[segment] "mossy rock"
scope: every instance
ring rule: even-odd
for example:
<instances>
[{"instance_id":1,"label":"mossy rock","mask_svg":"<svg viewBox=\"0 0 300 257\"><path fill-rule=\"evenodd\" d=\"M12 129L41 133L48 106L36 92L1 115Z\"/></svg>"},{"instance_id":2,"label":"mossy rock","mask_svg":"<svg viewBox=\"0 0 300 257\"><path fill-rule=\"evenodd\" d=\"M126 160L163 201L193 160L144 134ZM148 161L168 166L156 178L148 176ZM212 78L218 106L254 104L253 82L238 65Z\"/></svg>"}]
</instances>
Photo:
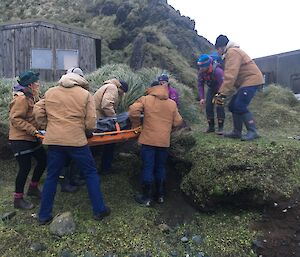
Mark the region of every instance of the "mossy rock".
<instances>
[{"instance_id":1,"label":"mossy rock","mask_svg":"<svg viewBox=\"0 0 300 257\"><path fill-rule=\"evenodd\" d=\"M278 198L288 198L296 188L300 186L300 153L298 145L270 144L266 145L255 143L249 143L245 144L237 143L222 144L222 145L214 144L200 144L192 150L188 157L191 161L193 165L191 171L184 177L181 185L181 189L198 208L205 208L214 206L218 203L226 201L230 198L231 204L245 205L258 205L265 204Z\"/></svg>"}]
</instances>

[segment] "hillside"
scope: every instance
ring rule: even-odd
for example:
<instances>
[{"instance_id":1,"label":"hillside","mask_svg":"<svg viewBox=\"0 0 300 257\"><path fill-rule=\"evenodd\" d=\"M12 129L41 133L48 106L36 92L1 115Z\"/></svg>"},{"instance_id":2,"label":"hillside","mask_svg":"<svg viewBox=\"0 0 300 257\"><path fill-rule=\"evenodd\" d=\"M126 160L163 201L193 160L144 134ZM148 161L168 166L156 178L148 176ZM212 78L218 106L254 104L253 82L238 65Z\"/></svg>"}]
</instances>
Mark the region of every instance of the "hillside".
<instances>
[{"instance_id":1,"label":"hillside","mask_svg":"<svg viewBox=\"0 0 300 257\"><path fill-rule=\"evenodd\" d=\"M166 2L166 0L128 0L126 1L116 0L42 0L38 1L30 0L2 0L0 3L0 22L14 21L24 19L41 18L89 29L101 35L102 39L102 64L117 63L125 63L134 69L139 69L143 67L157 67L170 72L179 80L190 86L194 86L196 78L195 61L198 55L211 50L213 46L206 39L198 35L195 29L195 22L188 17L183 16Z\"/></svg>"}]
</instances>

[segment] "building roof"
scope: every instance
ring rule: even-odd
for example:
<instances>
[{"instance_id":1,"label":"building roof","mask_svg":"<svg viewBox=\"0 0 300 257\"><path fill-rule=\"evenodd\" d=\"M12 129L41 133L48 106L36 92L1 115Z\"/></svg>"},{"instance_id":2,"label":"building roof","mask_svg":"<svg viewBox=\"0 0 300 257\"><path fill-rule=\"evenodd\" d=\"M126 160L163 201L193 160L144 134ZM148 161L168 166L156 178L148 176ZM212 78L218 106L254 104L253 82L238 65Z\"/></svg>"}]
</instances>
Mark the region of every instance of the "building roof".
<instances>
[{"instance_id":1,"label":"building roof","mask_svg":"<svg viewBox=\"0 0 300 257\"><path fill-rule=\"evenodd\" d=\"M99 35L87 29L84 29L73 26L47 20L43 19L31 19L29 20L25 20L13 21L4 23L0 23L0 31L3 30L10 30L19 28L32 27L42 26L44 27L51 28L62 31L66 32L83 36L90 37L96 39L101 39Z\"/></svg>"}]
</instances>

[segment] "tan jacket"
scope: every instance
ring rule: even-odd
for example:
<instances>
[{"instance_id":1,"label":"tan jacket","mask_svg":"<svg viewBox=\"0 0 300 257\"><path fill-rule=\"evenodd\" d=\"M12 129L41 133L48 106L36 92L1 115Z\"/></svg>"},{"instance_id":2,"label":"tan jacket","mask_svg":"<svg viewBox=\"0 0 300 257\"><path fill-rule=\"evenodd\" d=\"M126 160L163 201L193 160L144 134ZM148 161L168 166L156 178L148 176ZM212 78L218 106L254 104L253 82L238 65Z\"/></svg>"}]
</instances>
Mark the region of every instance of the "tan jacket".
<instances>
[{"instance_id":1,"label":"tan jacket","mask_svg":"<svg viewBox=\"0 0 300 257\"><path fill-rule=\"evenodd\" d=\"M34 102L32 99L28 98L21 92L15 92L12 100L9 106L9 123L10 127L9 132L9 140L20 140L33 141L33 142L37 140L33 133L37 130L37 124L33 116L33 110Z\"/></svg>"},{"instance_id":2,"label":"tan jacket","mask_svg":"<svg viewBox=\"0 0 300 257\"><path fill-rule=\"evenodd\" d=\"M93 96L94 98L96 109L97 118L101 118L114 116L116 115L116 111L120 100L120 97L118 89L121 85L118 79L111 79L111 80L105 81L103 86L100 87Z\"/></svg>"},{"instance_id":3,"label":"tan jacket","mask_svg":"<svg viewBox=\"0 0 300 257\"><path fill-rule=\"evenodd\" d=\"M170 147L170 135L173 127L179 126L183 122L182 118L179 113L175 101L169 99L168 88L165 86L155 86L147 89L147 95L140 98L133 104L129 108L129 116L131 120L133 127L140 125L140 115L144 113L143 129L139 137L138 142L142 144L160 147Z\"/></svg>"},{"instance_id":4,"label":"tan jacket","mask_svg":"<svg viewBox=\"0 0 300 257\"><path fill-rule=\"evenodd\" d=\"M92 95L88 91L84 89L89 83L82 77L74 73L69 73L62 76L57 86L51 88L45 93L45 97L34 106L34 114L37 122L45 127L46 124L46 135L43 141L43 144L50 145L73 146L79 147L87 144L87 139L84 131L94 129L96 124L96 114L95 107Z\"/></svg>"},{"instance_id":5,"label":"tan jacket","mask_svg":"<svg viewBox=\"0 0 300 257\"><path fill-rule=\"evenodd\" d=\"M261 72L253 60L242 50L236 45L232 42L228 42L227 49L225 54L225 58L224 78L223 82L219 90L220 93L226 96L232 95L238 88L243 87L262 85L264 82L263 76Z\"/></svg>"}]
</instances>

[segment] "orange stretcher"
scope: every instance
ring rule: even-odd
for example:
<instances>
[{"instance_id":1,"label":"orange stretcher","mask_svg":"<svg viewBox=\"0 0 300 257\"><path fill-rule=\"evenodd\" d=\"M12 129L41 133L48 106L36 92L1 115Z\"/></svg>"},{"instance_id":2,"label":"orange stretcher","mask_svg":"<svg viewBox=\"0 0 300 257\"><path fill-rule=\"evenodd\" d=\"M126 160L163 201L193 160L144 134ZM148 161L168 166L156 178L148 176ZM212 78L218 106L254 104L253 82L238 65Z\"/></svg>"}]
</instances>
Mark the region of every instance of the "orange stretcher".
<instances>
[{"instance_id":1,"label":"orange stretcher","mask_svg":"<svg viewBox=\"0 0 300 257\"><path fill-rule=\"evenodd\" d=\"M123 142L132 139L137 139L140 134L142 130L142 126L127 130L120 130L120 127L118 123L116 123L116 131L97 133L93 133L92 137L88 139L88 145L91 146L102 145L106 144ZM37 135L38 138L42 139L45 137L42 135Z\"/></svg>"}]
</instances>

